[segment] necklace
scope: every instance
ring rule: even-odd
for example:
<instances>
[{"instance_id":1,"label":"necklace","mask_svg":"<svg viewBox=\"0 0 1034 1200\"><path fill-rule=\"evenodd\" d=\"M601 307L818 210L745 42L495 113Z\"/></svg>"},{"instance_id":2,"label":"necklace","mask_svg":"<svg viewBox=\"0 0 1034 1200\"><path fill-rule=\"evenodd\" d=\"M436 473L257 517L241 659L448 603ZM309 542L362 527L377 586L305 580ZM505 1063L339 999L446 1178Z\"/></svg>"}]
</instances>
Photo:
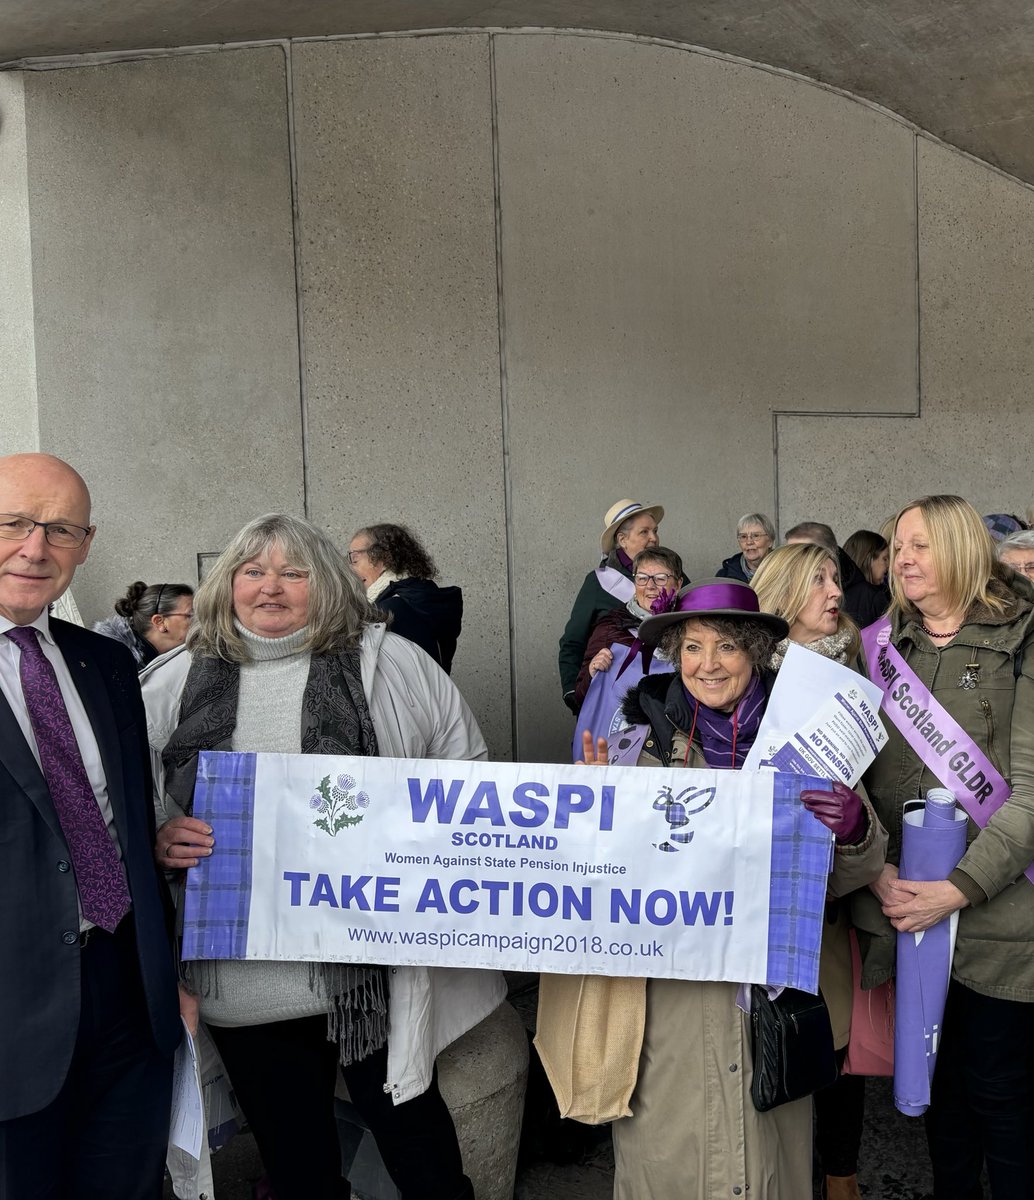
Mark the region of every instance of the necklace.
<instances>
[{"instance_id":1,"label":"necklace","mask_svg":"<svg viewBox=\"0 0 1034 1200\"><path fill-rule=\"evenodd\" d=\"M961 626L952 631L941 633L937 633L931 630L922 621L919 628L931 638L944 639L956 636L961 630Z\"/></svg>"}]
</instances>

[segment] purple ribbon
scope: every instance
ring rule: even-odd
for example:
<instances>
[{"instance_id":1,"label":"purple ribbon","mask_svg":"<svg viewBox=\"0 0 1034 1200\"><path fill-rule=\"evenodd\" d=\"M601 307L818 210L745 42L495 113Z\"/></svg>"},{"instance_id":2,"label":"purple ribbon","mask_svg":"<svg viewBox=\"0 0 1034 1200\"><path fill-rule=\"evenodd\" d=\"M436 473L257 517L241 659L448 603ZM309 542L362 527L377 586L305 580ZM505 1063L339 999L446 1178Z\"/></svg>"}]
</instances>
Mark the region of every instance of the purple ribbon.
<instances>
[{"instance_id":1,"label":"purple ribbon","mask_svg":"<svg viewBox=\"0 0 1034 1200\"><path fill-rule=\"evenodd\" d=\"M883 690L883 710L919 759L956 798L958 802L979 827L983 828L1012 793L1009 785L972 738L933 695L890 641L890 622L882 619L863 630L861 635L870 678ZM1024 873L1034 884L1034 867L1033 863Z\"/></svg>"},{"instance_id":2,"label":"purple ribbon","mask_svg":"<svg viewBox=\"0 0 1034 1200\"><path fill-rule=\"evenodd\" d=\"M683 613L721 609L758 613L760 608L756 593L750 587L740 583L717 583L699 585L682 594L671 611Z\"/></svg>"}]
</instances>

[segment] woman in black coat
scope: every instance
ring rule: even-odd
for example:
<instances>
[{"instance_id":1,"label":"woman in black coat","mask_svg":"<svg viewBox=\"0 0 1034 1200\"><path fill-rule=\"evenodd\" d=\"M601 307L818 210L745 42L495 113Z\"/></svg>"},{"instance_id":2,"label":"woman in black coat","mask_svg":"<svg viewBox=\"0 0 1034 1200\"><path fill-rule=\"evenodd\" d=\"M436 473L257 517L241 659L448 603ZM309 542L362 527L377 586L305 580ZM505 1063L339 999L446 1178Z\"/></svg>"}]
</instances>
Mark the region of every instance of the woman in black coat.
<instances>
[{"instance_id":1,"label":"woman in black coat","mask_svg":"<svg viewBox=\"0 0 1034 1200\"><path fill-rule=\"evenodd\" d=\"M392 616L391 631L416 643L449 673L455 653L462 620L462 592L457 586L440 587L434 582L438 573L433 560L416 537L404 525L376 524L358 530L351 540L348 553L349 562L365 588L368 601Z\"/></svg>"}]
</instances>

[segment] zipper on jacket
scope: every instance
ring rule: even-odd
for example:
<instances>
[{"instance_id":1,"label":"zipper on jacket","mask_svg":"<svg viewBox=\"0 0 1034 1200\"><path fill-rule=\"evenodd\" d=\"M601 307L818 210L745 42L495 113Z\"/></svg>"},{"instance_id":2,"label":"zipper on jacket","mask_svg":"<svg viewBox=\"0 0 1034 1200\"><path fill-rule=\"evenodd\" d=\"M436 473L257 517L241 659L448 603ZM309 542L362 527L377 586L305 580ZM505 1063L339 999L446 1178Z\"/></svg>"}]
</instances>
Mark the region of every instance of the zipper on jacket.
<instances>
[{"instance_id":1,"label":"zipper on jacket","mask_svg":"<svg viewBox=\"0 0 1034 1200\"><path fill-rule=\"evenodd\" d=\"M993 711L989 701L986 697L982 696L979 702L983 711L987 732L988 756L998 772L1004 776L995 748L995 728Z\"/></svg>"},{"instance_id":2,"label":"zipper on jacket","mask_svg":"<svg viewBox=\"0 0 1034 1200\"><path fill-rule=\"evenodd\" d=\"M686 738L689 750L692 750L692 744L688 735L676 725L670 716L666 712L665 716L671 725L676 734L678 734ZM674 737L672 743L672 751L668 756L668 760L664 765L670 768L674 754ZM658 738L658 750L661 750ZM687 762L688 760L688 752L687 754Z\"/></svg>"}]
</instances>

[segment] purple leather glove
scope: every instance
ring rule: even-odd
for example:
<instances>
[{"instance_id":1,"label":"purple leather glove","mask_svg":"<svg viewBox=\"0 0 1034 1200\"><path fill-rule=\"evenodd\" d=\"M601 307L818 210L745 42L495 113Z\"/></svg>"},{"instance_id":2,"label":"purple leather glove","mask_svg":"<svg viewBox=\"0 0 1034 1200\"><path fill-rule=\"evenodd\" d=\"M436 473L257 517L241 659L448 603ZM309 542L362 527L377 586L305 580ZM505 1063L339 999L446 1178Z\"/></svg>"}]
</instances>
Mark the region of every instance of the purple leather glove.
<instances>
[{"instance_id":1,"label":"purple leather glove","mask_svg":"<svg viewBox=\"0 0 1034 1200\"><path fill-rule=\"evenodd\" d=\"M854 845L863 840L866 833L867 822L863 802L858 794L841 782L834 781L829 785L831 790L805 789L800 794L801 803L833 832L837 840L845 845Z\"/></svg>"}]
</instances>

